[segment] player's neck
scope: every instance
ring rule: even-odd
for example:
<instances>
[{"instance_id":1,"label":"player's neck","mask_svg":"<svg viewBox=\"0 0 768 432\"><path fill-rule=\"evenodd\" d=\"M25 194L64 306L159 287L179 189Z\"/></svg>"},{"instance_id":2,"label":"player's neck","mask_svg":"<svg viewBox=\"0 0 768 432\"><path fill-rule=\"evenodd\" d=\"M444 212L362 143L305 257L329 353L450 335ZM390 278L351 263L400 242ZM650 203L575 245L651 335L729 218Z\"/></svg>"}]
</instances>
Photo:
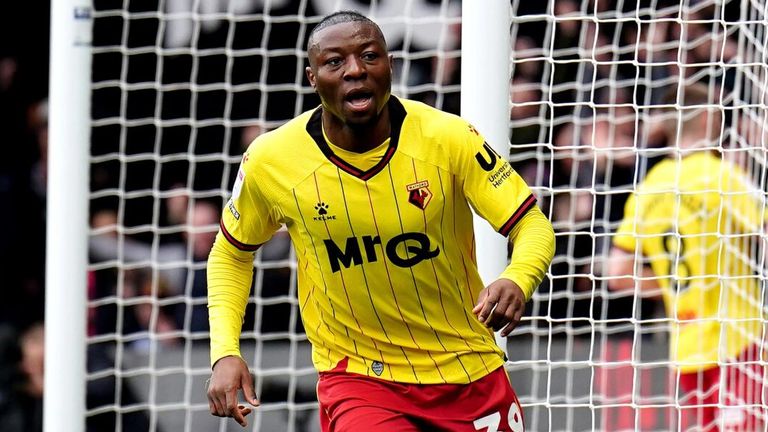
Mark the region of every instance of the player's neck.
<instances>
[{"instance_id":1,"label":"player's neck","mask_svg":"<svg viewBox=\"0 0 768 432\"><path fill-rule=\"evenodd\" d=\"M697 154L704 153L715 150L717 146L717 142L704 138L694 137L689 139L682 138L680 141L676 152L683 156L687 156L693 154Z\"/></svg>"},{"instance_id":2,"label":"player's neck","mask_svg":"<svg viewBox=\"0 0 768 432\"><path fill-rule=\"evenodd\" d=\"M377 147L389 137L391 132L391 127L388 107L386 105L379 115L370 123L359 125L350 125L342 121L328 112L323 112L322 121L324 131L330 141L335 145L345 150L357 153L363 153Z\"/></svg>"}]
</instances>

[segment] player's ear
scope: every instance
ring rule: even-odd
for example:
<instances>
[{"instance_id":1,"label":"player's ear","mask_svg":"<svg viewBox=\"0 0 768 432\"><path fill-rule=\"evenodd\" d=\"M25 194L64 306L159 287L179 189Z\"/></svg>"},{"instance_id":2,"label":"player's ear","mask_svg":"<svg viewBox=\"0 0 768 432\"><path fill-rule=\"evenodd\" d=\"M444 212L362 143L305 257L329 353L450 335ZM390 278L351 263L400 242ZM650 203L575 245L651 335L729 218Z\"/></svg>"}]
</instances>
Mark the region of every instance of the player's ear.
<instances>
[{"instance_id":1,"label":"player's ear","mask_svg":"<svg viewBox=\"0 0 768 432\"><path fill-rule=\"evenodd\" d=\"M308 80L313 90L316 90L316 84L315 75L310 65L305 68L305 72Z\"/></svg>"},{"instance_id":2,"label":"player's ear","mask_svg":"<svg viewBox=\"0 0 768 432\"><path fill-rule=\"evenodd\" d=\"M394 56L391 54L388 55L390 70L393 71L394 71Z\"/></svg>"}]
</instances>

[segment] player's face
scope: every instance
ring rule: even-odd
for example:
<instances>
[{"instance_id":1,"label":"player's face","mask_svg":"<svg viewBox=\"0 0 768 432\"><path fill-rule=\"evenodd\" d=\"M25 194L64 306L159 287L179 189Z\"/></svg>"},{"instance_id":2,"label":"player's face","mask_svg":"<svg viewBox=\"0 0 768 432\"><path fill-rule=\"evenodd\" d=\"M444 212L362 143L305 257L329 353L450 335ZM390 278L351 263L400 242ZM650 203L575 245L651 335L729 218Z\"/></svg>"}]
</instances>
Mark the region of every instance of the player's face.
<instances>
[{"instance_id":1,"label":"player's face","mask_svg":"<svg viewBox=\"0 0 768 432\"><path fill-rule=\"evenodd\" d=\"M309 51L310 66L306 70L309 81L320 97L324 109L349 126L360 126L374 124L390 97L392 76L392 60L387 51L385 43L381 35L373 25L363 22L349 22L333 25L321 30L314 35L314 41Z\"/></svg>"}]
</instances>

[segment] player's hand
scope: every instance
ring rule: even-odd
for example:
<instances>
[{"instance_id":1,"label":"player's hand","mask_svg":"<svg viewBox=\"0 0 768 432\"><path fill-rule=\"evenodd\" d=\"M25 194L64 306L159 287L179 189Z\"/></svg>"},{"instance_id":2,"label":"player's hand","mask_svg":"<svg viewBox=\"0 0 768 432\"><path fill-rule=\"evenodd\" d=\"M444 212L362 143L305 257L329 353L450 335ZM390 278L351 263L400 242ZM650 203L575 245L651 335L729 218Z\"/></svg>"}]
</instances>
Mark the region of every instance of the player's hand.
<instances>
[{"instance_id":1,"label":"player's hand","mask_svg":"<svg viewBox=\"0 0 768 432\"><path fill-rule=\"evenodd\" d=\"M509 335L519 322L525 309L525 298L524 294L517 284L508 279L500 278L489 285L480 292L477 303L472 312L478 317L480 322L496 331L501 330L501 336L505 337Z\"/></svg>"},{"instance_id":2,"label":"player's hand","mask_svg":"<svg viewBox=\"0 0 768 432\"><path fill-rule=\"evenodd\" d=\"M243 395L248 403L255 407L261 405L256 396L252 377L244 360L236 356L227 356L217 361L214 366L212 375L208 383L207 394L211 414L221 417L233 417L241 426L246 427L248 423L245 417L252 412L251 408L238 403L238 392L242 389Z\"/></svg>"}]
</instances>

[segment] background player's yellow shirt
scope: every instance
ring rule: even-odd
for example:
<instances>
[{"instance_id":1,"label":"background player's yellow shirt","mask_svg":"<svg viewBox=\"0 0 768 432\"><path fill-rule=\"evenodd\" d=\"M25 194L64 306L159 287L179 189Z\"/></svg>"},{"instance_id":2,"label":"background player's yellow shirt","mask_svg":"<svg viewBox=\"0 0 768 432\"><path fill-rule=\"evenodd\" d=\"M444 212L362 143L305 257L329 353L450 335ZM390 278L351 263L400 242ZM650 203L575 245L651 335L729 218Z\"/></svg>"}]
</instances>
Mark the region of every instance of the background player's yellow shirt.
<instances>
[{"instance_id":1,"label":"background player's yellow shirt","mask_svg":"<svg viewBox=\"0 0 768 432\"><path fill-rule=\"evenodd\" d=\"M676 318L671 330L670 356L684 373L712 366L740 354L748 345L758 342L761 337L762 301L754 265L755 260L750 245L762 231L764 212L760 199L749 186L745 175L738 167L723 161L709 151L700 151L680 159L668 158L654 166L625 205L625 216L613 241L616 246L633 253L637 251L648 259L661 287L668 316Z\"/></svg>"},{"instance_id":2,"label":"background player's yellow shirt","mask_svg":"<svg viewBox=\"0 0 768 432\"><path fill-rule=\"evenodd\" d=\"M389 104L392 132L388 144L369 152L372 161L357 160L358 167L336 153L323 137L319 109L304 114L280 128L258 138L246 152L230 202L223 213L222 234L240 250L251 250L268 239L283 224L287 226L298 258L299 303L307 335L313 346L313 362L319 371L331 370L345 357L349 358L347 371L400 382L419 383L465 383L481 378L505 362L491 332L470 312L483 286L475 262L472 207L504 236L536 202L528 187L505 160L494 153L474 128L461 119L419 103L391 97Z\"/></svg>"}]
</instances>

